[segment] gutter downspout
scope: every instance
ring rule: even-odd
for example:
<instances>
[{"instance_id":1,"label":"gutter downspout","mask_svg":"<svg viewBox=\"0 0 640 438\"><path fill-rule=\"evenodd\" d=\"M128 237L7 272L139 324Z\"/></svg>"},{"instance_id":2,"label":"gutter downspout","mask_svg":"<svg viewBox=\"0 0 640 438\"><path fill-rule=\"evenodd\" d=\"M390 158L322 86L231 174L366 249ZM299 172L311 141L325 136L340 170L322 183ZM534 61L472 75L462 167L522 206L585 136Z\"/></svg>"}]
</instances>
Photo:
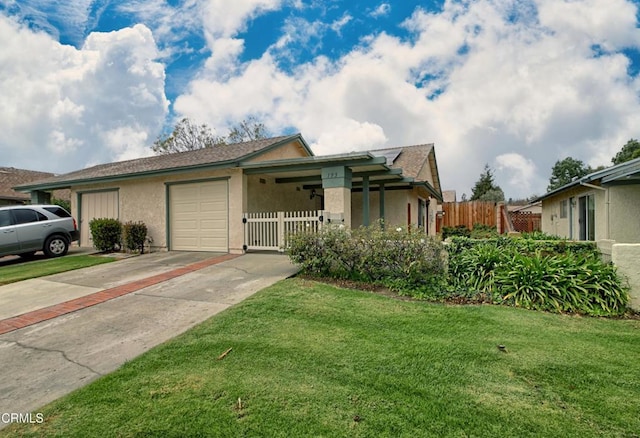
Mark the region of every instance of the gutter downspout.
<instances>
[{"instance_id":1,"label":"gutter downspout","mask_svg":"<svg viewBox=\"0 0 640 438\"><path fill-rule=\"evenodd\" d=\"M610 200L610 191L606 188L599 186L580 181L580 185L586 187L594 189L601 190L606 192L605 205L606 205L605 212L605 225L606 235L605 239L610 240L610 222L609 218Z\"/></svg>"}]
</instances>

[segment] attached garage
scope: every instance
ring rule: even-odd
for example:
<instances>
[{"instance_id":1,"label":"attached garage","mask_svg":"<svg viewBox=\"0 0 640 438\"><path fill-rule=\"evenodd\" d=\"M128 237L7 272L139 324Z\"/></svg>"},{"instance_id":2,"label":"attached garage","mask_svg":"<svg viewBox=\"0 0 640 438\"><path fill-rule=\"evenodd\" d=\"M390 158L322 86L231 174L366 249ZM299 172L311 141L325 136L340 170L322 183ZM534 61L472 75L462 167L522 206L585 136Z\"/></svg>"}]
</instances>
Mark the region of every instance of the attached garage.
<instances>
[{"instance_id":1,"label":"attached garage","mask_svg":"<svg viewBox=\"0 0 640 438\"><path fill-rule=\"evenodd\" d=\"M169 224L170 250L227 252L229 248L228 241L228 183L226 179L201 182L171 184L168 191L169 197Z\"/></svg>"},{"instance_id":2,"label":"attached garage","mask_svg":"<svg viewBox=\"0 0 640 438\"><path fill-rule=\"evenodd\" d=\"M80 223L80 246L85 247L92 247L93 243L89 226L91 220L97 218L119 218L118 198L118 190L109 190L107 191L91 192L79 193Z\"/></svg>"}]
</instances>

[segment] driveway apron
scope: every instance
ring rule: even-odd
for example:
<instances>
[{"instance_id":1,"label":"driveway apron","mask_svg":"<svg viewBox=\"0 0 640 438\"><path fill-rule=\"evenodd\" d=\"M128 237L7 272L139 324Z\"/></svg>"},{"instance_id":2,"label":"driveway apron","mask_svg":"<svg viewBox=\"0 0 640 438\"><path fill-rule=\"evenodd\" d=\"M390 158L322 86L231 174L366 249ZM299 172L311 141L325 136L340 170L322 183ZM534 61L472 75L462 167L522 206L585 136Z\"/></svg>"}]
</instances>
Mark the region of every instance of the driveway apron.
<instances>
[{"instance_id":1,"label":"driveway apron","mask_svg":"<svg viewBox=\"0 0 640 438\"><path fill-rule=\"evenodd\" d=\"M285 255L277 254L248 254L237 256L206 253L178 253L170 252L145 255L107 264L0 287L0 334L0 395L0 413L33 413L40 407L108 373L153 347L175 336L270 285L298 272Z\"/></svg>"}]
</instances>

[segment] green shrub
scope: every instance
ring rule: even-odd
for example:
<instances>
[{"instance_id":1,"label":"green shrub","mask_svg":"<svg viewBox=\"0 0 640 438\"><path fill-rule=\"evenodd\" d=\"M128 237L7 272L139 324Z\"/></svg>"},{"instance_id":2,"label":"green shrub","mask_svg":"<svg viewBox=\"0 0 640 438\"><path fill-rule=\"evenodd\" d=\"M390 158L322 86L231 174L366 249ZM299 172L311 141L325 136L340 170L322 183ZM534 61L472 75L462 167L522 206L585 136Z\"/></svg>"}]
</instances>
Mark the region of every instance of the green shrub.
<instances>
[{"instance_id":1,"label":"green shrub","mask_svg":"<svg viewBox=\"0 0 640 438\"><path fill-rule=\"evenodd\" d=\"M464 225L458 225L454 227L446 227L446 226L442 228L442 240L455 236L470 237L471 231Z\"/></svg>"},{"instance_id":2,"label":"green shrub","mask_svg":"<svg viewBox=\"0 0 640 438\"><path fill-rule=\"evenodd\" d=\"M550 241L540 241L518 238L503 238L476 240L457 237L448 244L449 260L449 296L463 296L474 300L505 304L538 310L579 313L591 315L616 315L624 312L628 302L628 294L613 266L602 261L592 242L573 242L564 240Z\"/></svg>"},{"instance_id":3,"label":"green shrub","mask_svg":"<svg viewBox=\"0 0 640 438\"><path fill-rule=\"evenodd\" d=\"M305 274L347 279L375 284L384 285L399 293L417 296L439 295L445 287L446 257L441 243L416 230L393 229L384 231L380 226L363 227L356 230L348 230L338 227L324 227L320 233L304 233L290 236L288 252L292 262L300 266Z\"/></svg>"},{"instance_id":4,"label":"green shrub","mask_svg":"<svg viewBox=\"0 0 640 438\"><path fill-rule=\"evenodd\" d=\"M68 212L71 212L71 208L70 201L62 199L54 198L53 198L51 202L52 204L57 205L63 208Z\"/></svg>"},{"instance_id":5,"label":"green shrub","mask_svg":"<svg viewBox=\"0 0 640 438\"><path fill-rule=\"evenodd\" d=\"M577 255L587 255L598 256L599 252L595 243L586 241L573 241L564 239L560 240L536 240L519 237L498 236L485 239L474 239L457 236L451 238L447 244L447 250L450 256L454 256L475 246L488 244L507 251L511 249L530 255L540 252L546 255L550 255L571 253Z\"/></svg>"},{"instance_id":6,"label":"green shrub","mask_svg":"<svg viewBox=\"0 0 640 438\"><path fill-rule=\"evenodd\" d=\"M514 246L507 246L501 247L490 242L483 242L468 249L458 252L454 255L449 254L449 276L451 291L455 294L470 297L480 294L482 301L492 301L495 293L495 273L501 264L505 263L515 251Z\"/></svg>"},{"instance_id":7,"label":"green shrub","mask_svg":"<svg viewBox=\"0 0 640 438\"><path fill-rule=\"evenodd\" d=\"M93 245L98 251L107 252L119 250L121 246L122 226L121 222L117 219L105 218L96 218L89 221L89 226L93 241Z\"/></svg>"},{"instance_id":8,"label":"green shrub","mask_svg":"<svg viewBox=\"0 0 640 438\"><path fill-rule=\"evenodd\" d=\"M470 232L470 237L474 239L482 239L494 237L498 237L499 235L495 226L491 226L479 223L475 223L472 230Z\"/></svg>"},{"instance_id":9,"label":"green shrub","mask_svg":"<svg viewBox=\"0 0 640 438\"><path fill-rule=\"evenodd\" d=\"M141 254L144 253L144 246L147 235L148 230L146 225L141 222L134 222L128 221L123 226L123 238L125 246L128 250L133 251L140 251Z\"/></svg>"},{"instance_id":10,"label":"green shrub","mask_svg":"<svg viewBox=\"0 0 640 438\"><path fill-rule=\"evenodd\" d=\"M541 231L534 231L532 232L525 232L521 234L521 237L526 239L535 240L562 240L562 238L556 235L549 234Z\"/></svg>"},{"instance_id":11,"label":"green shrub","mask_svg":"<svg viewBox=\"0 0 640 438\"><path fill-rule=\"evenodd\" d=\"M495 278L504 302L524 308L557 312L583 313L589 315L617 315L625 312L628 301L628 295L616 273L612 264L607 264L594 257L570 254L553 256L530 256L515 254L511 262L496 271Z\"/></svg>"}]
</instances>

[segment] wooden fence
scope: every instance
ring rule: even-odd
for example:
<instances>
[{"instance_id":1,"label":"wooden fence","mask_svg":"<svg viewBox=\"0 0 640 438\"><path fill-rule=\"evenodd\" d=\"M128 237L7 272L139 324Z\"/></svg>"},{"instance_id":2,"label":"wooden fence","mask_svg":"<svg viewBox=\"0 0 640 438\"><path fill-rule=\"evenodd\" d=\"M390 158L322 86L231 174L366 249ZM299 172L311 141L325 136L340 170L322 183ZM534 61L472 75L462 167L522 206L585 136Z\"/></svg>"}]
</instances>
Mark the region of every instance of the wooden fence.
<instances>
[{"instance_id":1,"label":"wooden fence","mask_svg":"<svg viewBox=\"0 0 640 438\"><path fill-rule=\"evenodd\" d=\"M529 232L541 230L541 214L526 212L507 212L504 204L500 203L484 201L469 201L465 202L452 202L443 204L441 220L437 224L437 232L441 231L442 227L453 227L464 225L469 229L473 229L474 224L481 224L497 228L502 233L517 231L518 232Z\"/></svg>"},{"instance_id":2,"label":"wooden fence","mask_svg":"<svg viewBox=\"0 0 640 438\"><path fill-rule=\"evenodd\" d=\"M478 201L469 201L465 202L455 202L443 203L443 208L442 227L453 227L461 225L465 225L467 228L472 229L474 224L482 224L494 227L497 225L496 202Z\"/></svg>"}]
</instances>

